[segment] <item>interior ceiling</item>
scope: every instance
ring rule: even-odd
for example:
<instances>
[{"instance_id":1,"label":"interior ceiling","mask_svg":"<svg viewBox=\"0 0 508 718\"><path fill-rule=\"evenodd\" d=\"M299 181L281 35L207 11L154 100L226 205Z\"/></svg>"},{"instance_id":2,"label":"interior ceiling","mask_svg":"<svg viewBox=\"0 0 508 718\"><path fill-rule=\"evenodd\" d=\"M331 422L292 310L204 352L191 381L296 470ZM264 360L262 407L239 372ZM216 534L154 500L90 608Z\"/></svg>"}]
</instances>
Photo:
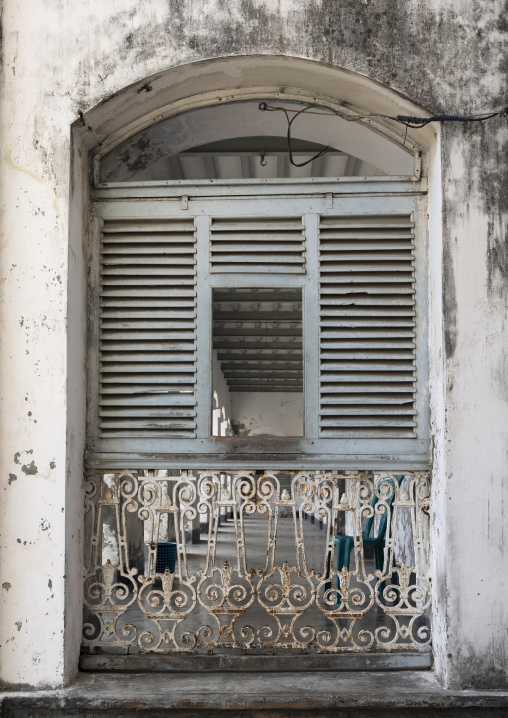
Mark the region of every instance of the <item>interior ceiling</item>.
<instances>
[{"instance_id":1,"label":"interior ceiling","mask_svg":"<svg viewBox=\"0 0 508 718\"><path fill-rule=\"evenodd\" d=\"M413 157L409 151L358 122L349 122L331 114L301 114L292 125L295 151L302 154L296 159L301 160L312 155L311 147L329 147L333 151L320 162L312 163L305 168L289 167L286 134L288 125L282 112L259 112L259 101L247 101L193 110L158 122L127 139L110 152L100 162L100 182L145 181L188 179L234 179L262 177L320 177L391 175L411 175L414 171ZM289 109L301 109L302 105L295 103L283 103ZM265 152L267 164L261 167L260 152Z\"/></svg>"},{"instance_id":2,"label":"interior ceiling","mask_svg":"<svg viewBox=\"0 0 508 718\"><path fill-rule=\"evenodd\" d=\"M305 166L297 167L290 162L288 149L287 138L283 137L255 137L237 138L233 141L212 143L194 148L172 156L136 176L137 180L163 179L174 180L210 180L280 178L299 178L361 176L374 176L382 174L377 168L344 152L332 149L327 151L325 155L312 159L316 155L325 149L324 145L297 139L292 144L292 152L294 161Z\"/></svg>"},{"instance_id":3,"label":"interior ceiling","mask_svg":"<svg viewBox=\"0 0 508 718\"><path fill-rule=\"evenodd\" d=\"M359 176L374 176L386 174L373 165L345 152L330 149L321 157L312 160L311 158L326 147L302 141L292 143L294 161L298 164L307 163L302 167L297 167L290 163L286 137L253 137L241 138L244 142L242 151L228 148L226 143L213 143L172 155L155 163L132 177L135 181L256 179L265 178L301 178ZM274 143L258 142L266 139L279 141L280 149L256 149L256 145L269 145ZM226 149L213 149L214 144L226 145Z\"/></svg>"},{"instance_id":4,"label":"interior ceiling","mask_svg":"<svg viewBox=\"0 0 508 718\"><path fill-rule=\"evenodd\" d=\"M240 288L230 289L215 289L213 295L213 347L217 352L222 371L231 392L303 392L302 329L302 293L300 288Z\"/></svg>"}]
</instances>

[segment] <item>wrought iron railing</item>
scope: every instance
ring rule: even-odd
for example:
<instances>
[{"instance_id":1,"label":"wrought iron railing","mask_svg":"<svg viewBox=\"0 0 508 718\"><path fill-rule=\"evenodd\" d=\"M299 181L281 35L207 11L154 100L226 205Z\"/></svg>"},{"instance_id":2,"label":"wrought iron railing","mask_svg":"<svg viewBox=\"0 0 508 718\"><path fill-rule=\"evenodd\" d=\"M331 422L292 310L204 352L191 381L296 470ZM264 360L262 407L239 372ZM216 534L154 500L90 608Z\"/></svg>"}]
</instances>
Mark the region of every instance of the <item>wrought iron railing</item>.
<instances>
[{"instance_id":1,"label":"wrought iron railing","mask_svg":"<svg viewBox=\"0 0 508 718\"><path fill-rule=\"evenodd\" d=\"M428 532L429 478L425 472L363 473L240 471L234 473L171 471L96 473L86 478L86 538L83 651L94 653L274 653L315 652L328 653L405 650L430 651L430 586ZM174 565L161 554L174 543L176 554Z\"/></svg>"}]
</instances>

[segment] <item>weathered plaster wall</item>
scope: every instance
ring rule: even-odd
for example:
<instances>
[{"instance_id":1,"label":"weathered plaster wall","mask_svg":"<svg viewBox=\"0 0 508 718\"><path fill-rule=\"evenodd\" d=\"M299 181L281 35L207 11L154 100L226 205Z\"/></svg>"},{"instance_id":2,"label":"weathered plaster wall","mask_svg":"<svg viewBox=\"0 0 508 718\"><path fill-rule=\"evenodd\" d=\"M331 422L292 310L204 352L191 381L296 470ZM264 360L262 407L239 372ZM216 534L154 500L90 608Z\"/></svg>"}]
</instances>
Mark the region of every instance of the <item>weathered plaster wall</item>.
<instances>
[{"instance_id":1,"label":"weathered plaster wall","mask_svg":"<svg viewBox=\"0 0 508 718\"><path fill-rule=\"evenodd\" d=\"M0 652L2 679L10 685L59 685L75 673L80 623L80 541L81 459L83 446L84 302L81 215L86 205L77 155L71 176L71 126L80 113L104 102L95 114L87 114L89 143L123 125L128 106L152 101L143 79L184 63L228 55L283 55L312 59L353 72L393 89L428 111L479 111L507 104L506 41L508 3L504 0L228 0L171 0L47 1L37 4L3 0L2 94L0 136L2 151L2 212L0 246L2 420L0 442L0 477L2 488L0 557L1 567ZM436 454L434 565L440 571L436 578L436 666L441 680L454 685L499 685L507 680L506 526L502 511L506 505L508 400L507 350L507 169L508 128L497 119L482 127L446 127L442 137L442 194L433 187L435 209L443 199L444 323L433 328L437 348L444 328L446 355L433 354L435 378L443 361L447 393L433 401ZM433 307L438 308L441 227L438 213L431 220ZM135 95L124 94L115 105L116 92L139 80ZM220 89L223 75L210 76L210 89ZM371 101L388 102L381 88ZM367 82L360 95L367 104Z\"/></svg>"},{"instance_id":2,"label":"weathered plaster wall","mask_svg":"<svg viewBox=\"0 0 508 718\"><path fill-rule=\"evenodd\" d=\"M506 683L508 660L507 631L508 622L507 579L508 434L507 311L508 285L508 177L506 159L508 133L505 124L488 128L445 129L442 135L444 227L443 257L446 366L445 423L446 451L446 573L448 656L452 656L449 679L453 684L464 681L482 687ZM463 570L468 561L473 568L471 572ZM487 636L479 633L490 627Z\"/></svg>"}]
</instances>

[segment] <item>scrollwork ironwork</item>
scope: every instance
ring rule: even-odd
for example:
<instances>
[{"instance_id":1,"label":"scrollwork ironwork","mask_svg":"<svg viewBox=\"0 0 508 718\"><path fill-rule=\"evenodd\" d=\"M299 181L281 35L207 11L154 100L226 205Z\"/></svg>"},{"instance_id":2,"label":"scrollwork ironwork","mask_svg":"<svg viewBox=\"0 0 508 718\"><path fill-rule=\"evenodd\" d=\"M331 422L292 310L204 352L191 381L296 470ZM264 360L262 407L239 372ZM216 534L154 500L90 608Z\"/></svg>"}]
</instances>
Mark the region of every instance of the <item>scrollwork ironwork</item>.
<instances>
[{"instance_id":1,"label":"scrollwork ironwork","mask_svg":"<svg viewBox=\"0 0 508 718\"><path fill-rule=\"evenodd\" d=\"M431 586L428 564L429 478L427 472L365 473L243 471L225 473L210 471L154 471L98 473L86 477L86 543L83 646L87 651L162 653L302 651L333 653L352 651L428 650L430 639L429 613ZM190 543L189 525L200 521L207 529L206 545L197 554ZM176 553L173 565L157 566L162 543L171 532ZM338 566L337 534L346 531L351 548L349 565ZM367 551L370 525L374 536L381 525L385 536L378 543L377 566ZM223 560L217 547L229 536L229 560ZM292 550L280 557L281 533ZM400 555L414 557L410 566ZM256 540L250 533L256 527Z\"/></svg>"}]
</instances>

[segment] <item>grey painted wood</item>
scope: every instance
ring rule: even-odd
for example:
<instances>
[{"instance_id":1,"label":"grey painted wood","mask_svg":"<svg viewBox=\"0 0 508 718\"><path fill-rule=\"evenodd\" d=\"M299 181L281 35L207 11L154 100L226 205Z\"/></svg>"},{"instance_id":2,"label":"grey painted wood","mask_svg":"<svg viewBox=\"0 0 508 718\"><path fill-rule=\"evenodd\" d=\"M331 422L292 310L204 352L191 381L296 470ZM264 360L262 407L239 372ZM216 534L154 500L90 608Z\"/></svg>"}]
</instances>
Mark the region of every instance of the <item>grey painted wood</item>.
<instances>
[{"instance_id":1,"label":"grey painted wood","mask_svg":"<svg viewBox=\"0 0 508 718\"><path fill-rule=\"evenodd\" d=\"M243 217L240 222L235 218L230 220L213 216L211 226L210 256L211 272L280 272L303 273L305 269L303 228L301 216L266 219L262 217Z\"/></svg>"},{"instance_id":2,"label":"grey painted wood","mask_svg":"<svg viewBox=\"0 0 508 718\"><path fill-rule=\"evenodd\" d=\"M100 238L102 231L103 222L98 205L92 205L87 246L87 253L90 261L88 275L88 322L87 367L88 371L87 382L87 415L86 419L87 447L89 451L97 450L98 425L99 405L99 362L101 342L100 337L100 311L99 307L101 286L100 269L100 257L101 245Z\"/></svg>"},{"instance_id":3,"label":"grey painted wood","mask_svg":"<svg viewBox=\"0 0 508 718\"><path fill-rule=\"evenodd\" d=\"M269 656L257 655L216 655L148 655L138 654L122 656L118 655L80 655L80 666L81 670L118 671L128 671L134 673L146 671L211 671L215 670L230 671L346 671L425 670L431 667L432 656L430 652L395 654L386 653L354 654L309 654L298 656L278 655Z\"/></svg>"},{"instance_id":4,"label":"grey painted wood","mask_svg":"<svg viewBox=\"0 0 508 718\"><path fill-rule=\"evenodd\" d=\"M374 216L322 216L320 224L320 289L326 299L320 309L321 343L320 388L327 405L320 407L320 431L322 436L382 436L383 429L392 438L398 428L400 438L416 436L415 406L416 360L415 350L392 350L388 358L372 352L367 358L363 350L365 335L368 343L373 328L379 328L380 344L402 330L406 339L415 345L414 274L414 244L411 217L393 214ZM341 356L341 341L351 329L356 329L357 357L350 349L346 356ZM389 391L394 383L403 383L406 393L397 395L398 402L389 401L394 395ZM363 406L352 409L350 400L360 396ZM389 399L384 404L379 401L369 402L371 396ZM395 296L386 294L394 284L398 288ZM352 383L361 387L351 391ZM382 394L377 390L382 384Z\"/></svg>"},{"instance_id":5,"label":"grey painted wood","mask_svg":"<svg viewBox=\"0 0 508 718\"><path fill-rule=\"evenodd\" d=\"M209 283L209 256L210 218L206 216L200 216L195 219L196 227L197 255L197 340L196 344L197 354L196 376L197 412L197 436L205 438L210 436L211 432L212 392L211 377L212 353L211 318L211 289Z\"/></svg>"},{"instance_id":6,"label":"grey painted wood","mask_svg":"<svg viewBox=\"0 0 508 718\"><path fill-rule=\"evenodd\" d=\"M211 184L148 184L130 188L133 200L118 189L103 190L103 199L94 203L98 219L92 236L89 425L88 459L92 462L131 461L168 461L170 456L181 465L207 468L220 462L228 466L268 464L284 468L346 465L427 468L429 459L426 274L425 198L418 183L380 179L374 181L316 185L312 182L263 183L250 180L221 187ZM305 359L306 437L296 441L211 438L211 405L212 289L223 293L231 288L283 293L304 287L304 341L291 325L291 317L277 316L262 334L277 337L277 351L303 350ZM241 246L251 236L241 228L254 221L260 232L289 221L290 245L294 245L292 230L305 214L305 273L282 272L276 261L234 272L241 262L225 262L219 272L209 272L209 217L228 227L228 244ZM328 233L328 259L322 275L332 278L346 266L348 282L321 286L321 337L327 344L327 380L321 382L321 438L316 438L317 371L311 369L317 355L317 270L317 215ZM247 325L241 343L227 317L218 320L216 346L221 351L243 350L258 356L262 335ZM182 417L180 411L191 404L180 391L187 378L182 370L189 357L188 332L196 321L197 416ZM111 412L116 407L118 423L125 422L125 435L112 425L108 437L98 437L97 398L98 348L109 353L103 369L102 411ZM193 268L185 264L181 241L190 220L195 222L197 237L197 307L181 276L192 278ZM147 399L130 398L130 385L136 364L120 348L127 330L131 349L146 368L140 386ZM137 436L126 410L137 411L144 426L159 409L164 435ZM101 221L109 226L102 278L102 307L95 292ZM169 341L175 368L169 385L158 370L168 359ZM407 282L407 272L412 270L410 229L414 224L414 281ZM246 389L252 386L250 374L229 378ZM107 341L96 334L99 311L108 333ZM299 390L300 384L285 371L285 388ZM189 198L186 210L175 193L184 188ZM174 229L170 246L163 237L169 221ZM168 406L160 390L173 392L173 409ZM142 230L147 241L142 252L135 237ZM331 210L324 190L334 187ZM187 437L195 422L199 441ZM360 432L351 436L351 416ZM334 412L340 393L341 419ZM159 190L169 196L166 200L156 199ZM118 377L113 390L107 376ZM171 253L162 256L157 248L165 247ZM277 381L277 360L271 373ZM380 418L377 424L368 419L374 415ZM264 378L261 364L257 380ZM116 418L107 413L102 421ZM398 416L399 428L391 420Z\"/></svg>"},{"instance_id":7,"label":"grey painted wood","mask_svg":"<svg viewBox=\"0 0 508 718\"><path fill-rule=\"evenodd\" d=\"M115 183L115 182L99 184L97 189L92 190L92 197L96 199L142 197L151 198L158 197L167 198L172 197L179 198L184 193L196 197L224 196L229 197L250 195L258 198L263 195L272 196L278 192L282 196L287 196L292 193L299 196L332 193L334 197L342 195L391 194L419 195L427 191L426 179L415 182L406 177L339 177L332 180L328 178L277 178L217 181L203 180L176 180Z\"/></svg>"},{"instance_id":8,"label":"grey painted wood","mask_svg":"<svg viewBox=\"0 0 508 718\"><path fill-rule=\"evenodd\" d=\"M315 213L306 213L305 218L306 248L306 262L307 270L304 294L304 335L305 409L305 436L311 438L317 438L319 433L319 324L316 320L319 312L318 273L318 235L319 215Z\"/></svg>"},{"instance_id":9,"label":"grey painted wood","mask_svg":"<svg viewBox=\"0 0 508 718\"><path fill-rule=\"evenodd\" d=\"M103 222L101 232L100 274L101 280L99 311L100 328L98 434L101 439L128 436L195 436L195 411L194 403L181 404L181 391L193 392L195 367L194 344L196 328L194 224L191 217L185 222L168 219L164 222L147 220L143 221L120 220ZM171 270L169 288L167 274L153 275L152 269L167 264ZM151 347L151 335L163 342L164 351ZM143 352L138 351L138 335L144 337ZM120 404L114 403L118 394L123 395ZM174 341L183 342L175 352ZM152 401L155 390L158 394L157 404ZM130 394L122 391L127 386ZM128 397L134 400L128 405Z\"/></svg>"},{"instance_id":10,"label":"grey painted wood","mask_svg":"<svg viewBox=\"0 0 508 718\"><path fill-rule=\"evenodd\" d=\"M330 453L323 451L312 453L312 443L308 442L300 446L300 451L277 451L277 446L271 451L265 446L257 452L253 446L251 451L234 452L229 445L227 451L218 452L215 446L210 452L202 451L194 455L191 451L164 453L164 447L157 453L150 451L142 453L133 451L115 452L95 452L86 454L87 470L116 471L128 461L128 470L152 468L164 470L171 466L178 469L201 470L219 469L224 472L237 471L241 469L256 470L282 470L290 471L301 470L329 470L334 471L339 467L340 471L372 471L373 466L378 471L429 471L430 465L430 454L384 454L380 451L375 453L354 453L354 447L349 451ZM332 443L338 444L335 438Z\"/></svg>"}]
</instances>

